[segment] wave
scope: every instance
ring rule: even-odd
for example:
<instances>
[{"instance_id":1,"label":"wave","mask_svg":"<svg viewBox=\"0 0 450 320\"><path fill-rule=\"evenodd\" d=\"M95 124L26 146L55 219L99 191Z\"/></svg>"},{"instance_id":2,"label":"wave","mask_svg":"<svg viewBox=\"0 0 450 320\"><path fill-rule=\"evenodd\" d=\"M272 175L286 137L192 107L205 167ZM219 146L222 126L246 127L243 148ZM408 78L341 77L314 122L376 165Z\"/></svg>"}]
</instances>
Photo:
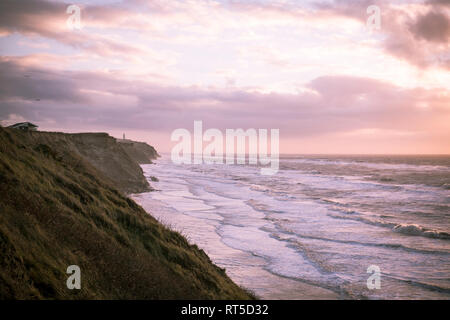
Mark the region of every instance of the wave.
<instances>
[{"instance_id":1,"label":"wave","mask_svg":"<svg viewBox=\"0 0 450 320\"><path fill-rule=\"evenodd\" d=\"M396 276L388 275L389 274L384 274L384 276L392 280L401 281L399 282L407 283L407 284L419 287L432 291L448 294L450 294L450 288L446 287L439 286L435 284L428 283L411 279L407 279Z\"/></svg>"},{"instance_id":2,"label":"wave","mask_svg":"<svg viewBox=\"0 0 450 320\"><path fill-rule=\"evenodd\" d=\"M426 228L419 225L413 224L397 224L397 225L393 227L393 231L396 232L408 235L417 236L425 236L425 237L441 239L450 240L450 233L440 231Z\"/></svg>"},{"instance_id":3,"label":"wave","mask_svg":"<svg viewBox=\"0 0 450 320\"><path fill-rule=\"evenodd\" d=\"M285 234L301 238L308 239L345 244L354 245L373 247L382 247L392 249L396 249L423 254L428 254L450 256L450 252L441 251L437 250L426 250L409 247L401 244L393 243L376 243L364 242L349 240L342 240L310 235L299 234L280 225L277 226L281 229L280 231ZM271 236L275 238L280 241L292 242L298 241L292 237L288 238L284 238L277 234L271 233ZM262 230L268 232L272 232L272 230L263 227Z\"/></svg>"},{"instance_id":4,"label":"wave","mask_svg":"<svg viewBox=\"0 0 450 320\"><path fill-rule=\"evenodd\" d=\"M382 227L386 227L392 229L392 231L403 234L413 236L420 236L430 238L446 240L450 240L450 233L442 231L431 229L415 224L404 224L385 222L378 220L372 220L367 218L359 217L349 217L330 214L328 215L333 218L342 219L346 219L359 221L368 224Z\"/></svg>"},{"instance_id":5,"label":"wave","mask_svg":"<svg viewBox=\"0 0 450 320\"><path fill-rule=\"evenodd\" d=\"M397 163L377 162L373 162L362 160L348 160L326 159L313 159L296 158L292 159L282 159L281 166L291 164L299 164L322 165L349 166L357 166L364 167L377 170L398 170L421 171L449 171L449 166L443 165L410 164L406 163ZM293 167L294 170L299 168Z\"/></svg>"}]
</instances>

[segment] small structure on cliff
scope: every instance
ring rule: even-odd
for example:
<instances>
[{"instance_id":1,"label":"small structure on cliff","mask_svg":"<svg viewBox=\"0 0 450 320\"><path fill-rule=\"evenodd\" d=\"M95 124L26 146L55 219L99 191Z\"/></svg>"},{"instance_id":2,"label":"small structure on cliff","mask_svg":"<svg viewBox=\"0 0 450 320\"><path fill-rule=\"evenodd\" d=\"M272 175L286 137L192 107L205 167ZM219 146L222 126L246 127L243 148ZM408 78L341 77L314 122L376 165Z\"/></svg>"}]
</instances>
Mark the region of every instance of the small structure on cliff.
<instances>
[{"instance_id":1,"label":"small structure on cliff","mask_svg":"<svg viewBox=\"0 0 450 320\"><path fill-rule=\"evenodd\" d=\"M17 123L13 125L7 127L9 128L20 129L20 130L29 131L36 131L38 127L39 126L32 124L34 123L26 122L20 122L22 123Z\"/></svg>"}]
</instances>

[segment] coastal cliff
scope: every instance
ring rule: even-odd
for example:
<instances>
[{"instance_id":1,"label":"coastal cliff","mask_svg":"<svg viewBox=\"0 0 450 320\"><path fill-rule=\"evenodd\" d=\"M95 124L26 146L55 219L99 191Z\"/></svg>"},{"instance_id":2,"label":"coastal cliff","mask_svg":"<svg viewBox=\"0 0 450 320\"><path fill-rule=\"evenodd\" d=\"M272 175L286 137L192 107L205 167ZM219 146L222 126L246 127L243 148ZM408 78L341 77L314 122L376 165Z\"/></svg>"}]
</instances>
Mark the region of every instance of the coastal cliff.
<instances>
[{"instance_id":1,"label":"coastal cliff","mask_svg":"<svg viewBox=\"0 0 450 320\"><path fill-rule=\"evenodd\" d=\"M53 132L35 132L29 132L29 136L36 145L42 144L50 147L55 152L57 156L62 158L73 153L76 154L94 166L104 177L112 182L116 188L125 193L137 193L151 190L139 164L151 163L151 160L155 159L159 156L154 148L144 143L127 140L127 143L123 143L105 133L84 133L72 134Z\"/></svg>"},{"instance_id":2,"label":"coastal cliff","mask_svg":"<svg viewBox=\"0 0 450 320\"><path fill-rule=\"evenodd\" d=\"M157 159L160 155L157 152L154 147L147 144L143 142L138 142L130 140L116 139L116 140L122 147L127 154L135 161L140 164L149 164L153 162L151 160Z\"/></svg>"},{"instance_id":3,"label":"coastal cliff","mask_svg":"<svg viewBox=\"0 0 450 320\"><path fill-rule=\"evenodd\" d=\"M133 157L113 138L105 134L71 134L36 132L25 132L0 127L0 270L0 299L249 299L251 295L231 281L224 270L214 265L204 251L191 244L181 235L162 225L122 192L146 188L139 176L142 172ZM66 282L68 277L67 268L72 265L80 266L81 273L81 289L67 289Z\"/></svg>"}]
</instances>

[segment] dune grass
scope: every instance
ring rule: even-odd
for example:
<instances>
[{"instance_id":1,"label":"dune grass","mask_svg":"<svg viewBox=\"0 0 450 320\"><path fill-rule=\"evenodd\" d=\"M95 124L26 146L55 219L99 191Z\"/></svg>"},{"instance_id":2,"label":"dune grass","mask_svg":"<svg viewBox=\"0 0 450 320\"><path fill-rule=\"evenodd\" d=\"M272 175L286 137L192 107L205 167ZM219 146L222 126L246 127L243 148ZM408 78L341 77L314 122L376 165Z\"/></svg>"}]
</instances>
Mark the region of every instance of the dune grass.
<instances>
[{"instance_id":1,"label":"dune grass","mask_svg":"<svg viewBox=\"0 0 450 320\"><path fill-rule=\"evenodd\" d=\"M30 133L0 127L0 299L7 299L252 299L252 295L232 282L221 268L214 265L203 251L191 244L181 235L160 224L133 201L122 194L92 166L79 155L68 152L61 153L53 146L37 143ZM78 265L81 269L81 290L69 290L66 286L67 275L66 270L69 265Z\"/></svg>"}]
</instances>

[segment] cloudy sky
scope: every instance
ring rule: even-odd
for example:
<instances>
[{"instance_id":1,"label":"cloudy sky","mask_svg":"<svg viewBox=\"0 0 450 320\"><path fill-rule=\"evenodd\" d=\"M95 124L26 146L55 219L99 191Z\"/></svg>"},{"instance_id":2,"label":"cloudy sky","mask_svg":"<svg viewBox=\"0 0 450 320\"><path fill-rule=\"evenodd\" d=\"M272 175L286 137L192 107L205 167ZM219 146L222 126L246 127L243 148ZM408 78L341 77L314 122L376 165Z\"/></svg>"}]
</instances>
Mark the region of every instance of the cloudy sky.
<instances>
[{"instance_id":1,"label":"cloudy sky","mask_svg":"<svg viewBox=\"0 0 450 320\"><path fill-rule=\"evenodd\" d=\"M76 0L72 2L44 0L0 0L0 119L2 125L23 121L35 122L43 130L71 132L102 131L120 138L125 131L128 138L149 142L164 153L171 150L170 134L177 128L193 129L193 120L202 120L204 128L253 128L280 129L280 147L282 153L450 153L450 0L406 1L321 0ZM66 23L69 15L66 10L71 3L81 7L81 30L71 30ZM379 6L381 14L380 30L367 27L369 5Z\"/></svg>"}]
</instances>

